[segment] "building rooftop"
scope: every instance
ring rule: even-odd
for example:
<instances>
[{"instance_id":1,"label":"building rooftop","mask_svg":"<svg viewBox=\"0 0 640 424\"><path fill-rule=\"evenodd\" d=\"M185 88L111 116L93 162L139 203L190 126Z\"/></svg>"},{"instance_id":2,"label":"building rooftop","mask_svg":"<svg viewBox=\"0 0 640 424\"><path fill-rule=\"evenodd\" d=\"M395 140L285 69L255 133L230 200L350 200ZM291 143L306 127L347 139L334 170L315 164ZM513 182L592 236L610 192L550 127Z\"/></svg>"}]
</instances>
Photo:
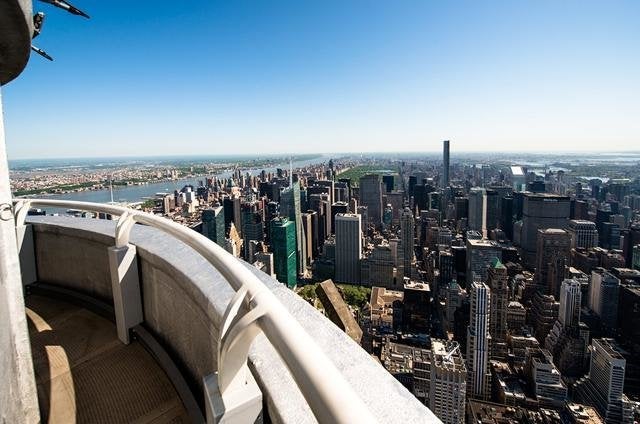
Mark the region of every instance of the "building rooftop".
<instances>
[{"instance_id":1,"label":"building rooftop","mask_svg":"<svg viewBox=\"0 0 640 424\"><path fill-rule=\"evenodd\" d=\"M598 413L596 409L590 406L581 404L571 403L566 403L566 411L571 418L572 422L579 424L603 424L604 422L601 417Z\"/></svg>"},{"instance_id":2,"label":"building rooftop","mask_svg":"<svg viewBox=\"0 0 640 424\"><path fill-rule=\"evenodd\" d=\"M352 219L356 219L361 216L360 215L355 213L340 213L336 214L336 217L339 217Z\"/></svg>"},{"instance_id":3,"label":"building rooftop","mask_svg":"<svg viewBox=\"0 0 640 424\"><path fill-rule=\"evenodd\" d=\"M458 342L452 341L447 341L436 339L431 339L431 351L433 354L433 361L440 366L446 368L466 372L466 366L460 350Z\"/></svg>"},{"instance_id":4,"label":"building rooftop","mask_svg":"<svg viewBox=\"0 0 640 424\"><path fill-rule=\"evenodd\" d=\"M370 303L372 307L384 307L385 305L390 306L395 301L402 301L404 297L403 292L399 291L389 290L383 287L377 287L373 286L371 292Z\"/></svg>"},{"instance_id":5,"label":"building rooftop","mask_svg":"<svg viewBox=\"0 0 640 424\"><path fill-rule=\"evenodd\" d=\"M413 281L409 281L404 283L404 289L407 290L426 291L430 291L430 286L426 283L419 282Z\"/></svg>"},{"instance_id":6,"label":"building rooftop","mask_svg":"<svg viewBox=\"0 0 640 424\"><path fill-rule=\"evenodd\" d=\"M511 166L510 168L511 172L514 177L524 177L524 172L522 167L520 166Z\"/></svg>"},{"instance_id":7,"label":"building rooftop","mask_svg":"<svg viewBox=\"0 0 640 424\"><path fill-rule=\"evenodd\" d=\"M567 232L565 230L556 228L548 228L546 229L538 229L538 233L549 235L558 235L567 234Z\"/></svg>"},{"instance_id":8,"label":"building rooftop","mask_svg":"<svg viewBox=\"0 0 640 424\"><path fill-rule=\"evenodd\" d=\"M597 342L605 351L609 355L614 359L625 360L625 359L621 353L621 349L617 344L614 339L608 338L602 338L598 339L594 339L593 342Z\"/></svg>"},{"instance_id":9,"label":"building rooftop","mask_svg":"<svg viewBox=\"0 0 640 424\"><path fill-rule=\"evenodd\" d=\"M475 248L500 248L500 244L497 242L492 240L484 239L467 239L467 244Z\"/></svg>"},{"instance_id":10,"label":"building rooftop","mask_svg":"<svg viewBox=\"0 0 640 424\"><path fill-rule=\"evenodd\" d=\"M552 201L567 200L571 199L567 196L549 193L535 193L527 192L523 195L530 201Z\"/></svg>"}]
</instances>

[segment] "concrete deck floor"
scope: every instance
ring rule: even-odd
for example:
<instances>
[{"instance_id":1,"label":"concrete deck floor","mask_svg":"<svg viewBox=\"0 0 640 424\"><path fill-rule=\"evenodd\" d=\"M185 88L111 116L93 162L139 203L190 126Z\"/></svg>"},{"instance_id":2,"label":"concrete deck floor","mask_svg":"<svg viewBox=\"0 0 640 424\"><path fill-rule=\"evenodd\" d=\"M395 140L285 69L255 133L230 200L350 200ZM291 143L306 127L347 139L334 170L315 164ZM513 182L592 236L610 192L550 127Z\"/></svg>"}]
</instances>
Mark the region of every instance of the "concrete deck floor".
<instances>
[{"instance_id":1,"label":"concrete deck floor","mask_svg":"<svg viewBox=\"0 0 640 424\"><path fill-rule=\"evenodd\" d=\"M177 423L190 421L183 405L174 388L164 372L139 342L134 341L128 346L118 341L115 324L85 309L61 301L30 294L26 299L28 321L42 422L61 423Z\"/></svg>"}]
</instances>

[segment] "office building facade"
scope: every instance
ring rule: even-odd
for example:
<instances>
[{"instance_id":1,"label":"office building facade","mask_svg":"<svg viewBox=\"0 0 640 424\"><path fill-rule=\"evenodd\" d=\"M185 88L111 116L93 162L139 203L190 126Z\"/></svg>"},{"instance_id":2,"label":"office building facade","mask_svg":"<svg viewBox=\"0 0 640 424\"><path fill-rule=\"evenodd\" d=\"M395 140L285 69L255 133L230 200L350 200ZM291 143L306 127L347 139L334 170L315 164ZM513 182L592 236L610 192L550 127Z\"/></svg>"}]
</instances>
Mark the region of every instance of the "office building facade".
<instances>
[{"instance_id":1,"label":"office building facade","mask_svg":"<svg viewBox=\"0 0 640 424\"><path fill-rule=\"evenodd\" d=\"M225 216L223 206L217 206L219 207L205 209L202 213L202 234L220 246L225 247Z\"/></svg>"},{"instance_id":2,"label":"office building facade","mask_svg":"<svg viewBox=\"0 0 640 424\"><path fill-rule=\"evenodd\" d=\"M360 200L360 204L367 207L368 213L368 224L375 226L377 228L381 226L382 222L382 214L383 210L382 197L382 186L379 174L369 174L360 178Z\"/></svg>"},{"instance_id":3,"label":"office building facade","mask_svg":"<svg viewBox=\"0 0 640 424\"><path fill-rule=\"evenodd\" d=\"M550 228L563 229L567 227L570 214L570 198L566 196L536 193L524 193L522 199L523 203L522 208L522 226L520 236L520 244L522 249L524 264L529 267L533 268L536 264L536 254L538 230Z\"/></svg>"},{"instance_id":4,"label":"office building facade","mask_svg":"<svg viewBox=\"0 0 640 424\"><path fill-rule=\"evenodd\" d=\"M491 376L489 366L490 342L489 324L490 318L490 288L483 282L473 282L470 287L470 320L467 332L467 350L466 354L467 380L467 396L475 399L488 400L490 397L490 382Z\"/></svg>"},{"instance_id":5,"label":"office building facade","mask_svg":"<svg viewBox=\"0 0 640 424\"><path fill-rule=\"evenodd\" d=\"M564 277L564 270L565 266L569 266L571 253L571 238L568 232L561 229L550 228L538 230L538 234L536 254L536 284L548 294L552 294L557 300L559 296L560 285Z\"/></svg>"},{"instance_id":6,"label":"office building facade","mask_svg":"<svg viewBox=\"0 0 640 424\"><path fill-rule=\"evenodd\" d=\"M360 263L362 256L362 243L361 216L357 214L338 214L335 219L336 227L335 241L336 245L335 272L335 277L336 281L340 282L356 284L360 283Z\"/></svg>"}]
</instances>

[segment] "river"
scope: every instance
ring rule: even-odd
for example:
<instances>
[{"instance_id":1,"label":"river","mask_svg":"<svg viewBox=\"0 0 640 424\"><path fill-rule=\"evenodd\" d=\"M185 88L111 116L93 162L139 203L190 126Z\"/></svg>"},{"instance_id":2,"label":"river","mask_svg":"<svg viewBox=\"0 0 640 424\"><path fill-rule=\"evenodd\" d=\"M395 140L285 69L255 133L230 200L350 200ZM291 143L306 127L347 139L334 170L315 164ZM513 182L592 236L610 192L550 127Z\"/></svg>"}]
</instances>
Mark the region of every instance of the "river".
<instances>
[{"instance_id":1,"label":"river","mask_svg":"<svg viewBox=\"0 0 640 424\"><path fill-rule=\"evenodd\" d=\"M207 177L196 177L198 178L181 179L170 181L165 181L143 185L121 186L113 186L113 199L117 202L135 202L140 201L144 198L153 196L157 193L171 193L175 190L179 190L186 185L190 184L197 188L199 181L204 181ZM101 203L106 203L110 201L110 194L109 190L89 190L62 194L49 195L45 198ZM327 161L330 157L324 156L311 159L293 162L293 168L299 168ZM267 172L275 172L278 167L272 167L248 170L244 170L243 174L248 172L252 175L258 175L263 169ZM230 171L216 174L217 178L228 178L233 172ZM287 164L281 164L279 168L288 168Z\"/></svg>"}]
</instances>

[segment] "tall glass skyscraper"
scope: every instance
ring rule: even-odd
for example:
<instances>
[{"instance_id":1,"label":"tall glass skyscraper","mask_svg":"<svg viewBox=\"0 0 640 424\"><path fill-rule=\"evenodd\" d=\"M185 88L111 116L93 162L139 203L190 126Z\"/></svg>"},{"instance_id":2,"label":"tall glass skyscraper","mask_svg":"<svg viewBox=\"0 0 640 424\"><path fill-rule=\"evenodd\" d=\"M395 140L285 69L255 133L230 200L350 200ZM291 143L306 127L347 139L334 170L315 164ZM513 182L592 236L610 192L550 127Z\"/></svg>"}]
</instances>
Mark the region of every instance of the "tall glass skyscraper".
<instances>
[{"instance_id":1,"label":"tall glass skyscraper","mask_svg":"<svg viewBox=\"0 0 640 424\"><path fill-rule=\"evenodd\" d=\"M274 267L277 280L285 284L292 289L296 287L297 281L297 273L296 242L295 227L294 223L284 216L273 220L270 224L270 230L271 246L274 258Z\"/></svg>"},{"instance_id":2,"label":"tall glass skyscraper","mask_svg":"<svg viewBox=\"0 0 640 424\"><path fill-rule=\"evenodd\" d=\"M305 236L302 222L301 211L301 195L299 182L295 181L288 187L283 189L280 195L280 212L281 216L289 218L294 226L295 231L297 254L297 270L298 274L303 275L306 269L306 249Z\"/></svg>"}]
</instances>

